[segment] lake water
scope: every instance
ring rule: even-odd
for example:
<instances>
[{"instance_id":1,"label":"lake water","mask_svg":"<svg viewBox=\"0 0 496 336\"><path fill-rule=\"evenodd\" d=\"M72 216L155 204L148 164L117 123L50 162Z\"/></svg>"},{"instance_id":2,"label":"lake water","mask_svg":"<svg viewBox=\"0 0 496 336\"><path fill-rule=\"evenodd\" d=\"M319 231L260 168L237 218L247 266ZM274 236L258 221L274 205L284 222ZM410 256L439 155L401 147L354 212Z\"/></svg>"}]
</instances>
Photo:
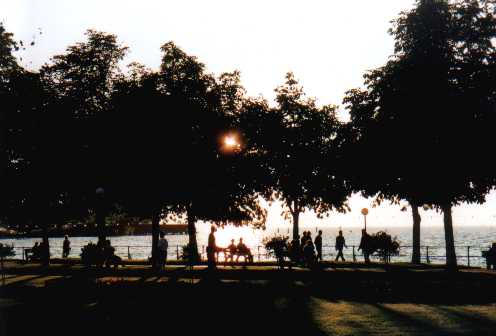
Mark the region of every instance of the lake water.
<instances>
[{"instance_id":1,"label":"lake water","mask_svg":"<svg viewBox=\"0 0 496 336\"><path fill-rule=\"evenodd\" d=\"M496 226L462 226L454 228L456 249L459 264L467 265L467 246L470 246L470 264L474 266L485 266L484 260L481 256L481 250L487 249L493 241L496 241ZM216 232L217 245L225 247L229 244L231 239L235 239L236 243L241 236L255 255L255 260L265 260L270 259L262 245L263 238L278 234L290 236L292 231L289 227L273 228L265 230L256 230L247 227L237 228L229 226ZM109 238L116 249L116 254L124 258L145 259L150 256L151 244L151 235L144 236L114 236ZM427 247L428 245L429 260L433 263L444 263L445 248L444 243L444 227L423 227L421 231L422 261L426 261ZM391 227L385 228L369 227L368 232L373 233L382 229L388 232L400 242L400 255L393 257L392 261L409 261L411 257L411 227ZM323 229L323 249L324 259L335 259L334 241L339 229L334 227L321 228L311 227L302 227L301 230L308 230L312 232L312 237L315 237L317 229ZM358 247L361 235L361 227L342 228L348 247L345 251L345 259L352 261L353 246ZM169 259L176 259L181 250L188 240L187 235L168 235L167 239L169 243ZM29 238L21 239L0 239L0 242L15 246L16 258L22 258L22 248L32 247L35 241L41 241L41 239ZM71 245L70 257L78 257L81 252L81 247L91 241L96 243L97 237L70 237ZM210 225L199 223L197 238L200 251L204 254ZM51 257L62 257L62 238L50 238ZM356 260L363 260L362 255L356 250Z\"/></svg>"}]
</instances>

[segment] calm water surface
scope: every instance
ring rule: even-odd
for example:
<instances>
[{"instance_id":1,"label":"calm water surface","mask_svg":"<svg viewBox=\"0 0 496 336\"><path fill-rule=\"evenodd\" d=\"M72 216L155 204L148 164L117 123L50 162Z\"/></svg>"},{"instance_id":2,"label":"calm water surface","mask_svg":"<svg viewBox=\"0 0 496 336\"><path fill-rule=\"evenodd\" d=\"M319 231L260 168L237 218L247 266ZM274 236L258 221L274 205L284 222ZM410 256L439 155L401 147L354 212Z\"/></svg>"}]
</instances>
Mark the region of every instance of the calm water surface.
<instances>
[{"instance_id":1,"label":"calm water surface","mask_svg":"<svg viewBox=\"0 0 496 336\"><path fill-rule=\"evenodd\" d=\"M457 247L457 254L460 264L467 264L467 254L469 251L471 265L484 265L484 261L481 257L481 249L487 249L493 241L496 241L496 226L467 226L455 227L455 243ZM255 260L264 260L268 258L262 244L264 238L277 234L290 236L291 228L273 228L265 230L256 230L247 227L241 228L227 227L216 232L217 245L226 247L232 239L238 240L241 236L255 255ZM151 244L151 235L144 236L116 236L110 237L112 245L116 247L116 254L126 259L130 257L134 259L145 259L150 256ZM432 263L444 263L444 229L440 227L424 227L421 231L421 246L429 246L429 258ZM411 251L411 227L390 227L386 229L374 227L369 227L368 232L373 233L382 229L386 231L398 240L401 246L400 256L393 257L393 261L409 261ZM310 230L314 238L318 229L323 229L324 259L335 258L334 243L339 228L328 228L304 227L300 230ZM361 227L342 228L348 247L345 251L345 258L352 260L353 250L352 245L359 246ZM188 240L187 235L168 235L169 247L169 259L176 259L181 250ZM22 247L31 247L39 238L25 238L21 239L1 239L0 242L14 245L17 254L15 258L22 258ZM71 237L71 257L78 257L81 252L81 247L91 241L96 243L97 237ZM204 253L209 231L209 225L200 223L196 226L198 230L197 238L200 251ZM63 238L50 238L51 253L52 257L62 257L62 244ZM427 248L422 247L422 261L426 261ZM362 260L361 254L356 250L357 260ZM469 245L471 250L466 250Z\"/></svg>"}]
</instances>

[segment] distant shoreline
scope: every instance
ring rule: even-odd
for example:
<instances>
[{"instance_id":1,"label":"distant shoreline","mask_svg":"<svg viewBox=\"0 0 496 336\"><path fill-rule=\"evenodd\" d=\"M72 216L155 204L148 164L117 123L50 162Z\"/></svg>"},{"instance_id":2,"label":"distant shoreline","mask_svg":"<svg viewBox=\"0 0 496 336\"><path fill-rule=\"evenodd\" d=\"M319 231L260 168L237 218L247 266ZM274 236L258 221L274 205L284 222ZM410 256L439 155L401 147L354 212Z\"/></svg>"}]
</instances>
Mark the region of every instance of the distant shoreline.
<instances>
[{"instance_id":1,"label":"distant shoreline","mask_svg":"<svg viewBox=\"0 0 496 336\"><path fill-rule=\"evenodd\" d=\"M151 224L142 224L138 225L105 227L105 235L110 237L115 236L139 236L150 235L152 232L152 228ZM96 228L93 227L87 228L76 227L67 229L60 228L49 230L48 236L52 238L63 237L66 235L73 237L82 237L97 236L98 232ZM11 232L0 232L0 238L8 239L25 238L42 238L43 234L42 229L36 229L25 233ZM166 234L187 234L187 225L183 224L160 224L160 230Z\"/></svg>"}]
</instances>

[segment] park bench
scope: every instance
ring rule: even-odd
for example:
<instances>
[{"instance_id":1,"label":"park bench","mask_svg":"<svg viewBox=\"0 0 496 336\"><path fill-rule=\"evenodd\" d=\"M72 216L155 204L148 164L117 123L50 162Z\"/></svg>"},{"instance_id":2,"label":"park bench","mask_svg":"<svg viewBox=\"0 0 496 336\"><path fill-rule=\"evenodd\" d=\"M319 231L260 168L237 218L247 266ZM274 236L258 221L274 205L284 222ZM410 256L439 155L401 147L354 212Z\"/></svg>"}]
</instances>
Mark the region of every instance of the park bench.
<instances>
[{"instance_id":1,"label":"park bench","mask_svg":"<svg viewBox=\"0 0 496 336\"><path fill-rule=\"evenodd\" d=\"M33 261L39 261L41 260L41 256L37 253L34 253L33 249L31 248L28 248L24 249L24 258L26 262Z\"/></svg>"},{"instance_id":2,"label":"park bench","mask_svg":"<svg viewBox=\"0 0 496 336\"><path fill-rule=\"evenodd\" d=\"M238 262L239 258L239 257L243 257L245 263L253 263L253 256L250 250L246 250L248 251L236 251L236 253L234 254L236 257L236 262Z\"/></svg>"},{"instance_id":3,"label":"park bench","mask_svg":"<svg viewBox=\"0 0 496 336\"><path fill-rule=\"evenodd\" d=\"M224 256L224 261L227 263L229 259L232 263L234 261L234 257L236 257L236 262L238 262L240 257L243 257L245 263L253 263L253 255L249 249L245 251L237 251L239 250L233 251L228 250L227 248L217 252L217 257L219 252L223 252Z\"/></svg>"},{"instance_id":4,"label":"park bench","mask_svg":"<svg viewBox=\"0 0 496 336\"><path fill-rule=\"evenodd\" d=\"M122 258L114 254L113 250L110 252L106 252L98 246L94 244L88 244L81 249L81 255L80 253L82 263L87 267L94 265L97 267L102 267L104 266L108 267L112 266L117 269L120 264L122 267Z\"/></svg>"},{"instance_id":5,"label":"park bench","mask_svg":"<svg viewBox=\"0 0 496 336\"><path fill-rule=\"evenodd\" d=\"M24 257L25 261L32 261L34 257L33 249L31 248L28 248L24 249Z\"/></svg>"}]
</instances>

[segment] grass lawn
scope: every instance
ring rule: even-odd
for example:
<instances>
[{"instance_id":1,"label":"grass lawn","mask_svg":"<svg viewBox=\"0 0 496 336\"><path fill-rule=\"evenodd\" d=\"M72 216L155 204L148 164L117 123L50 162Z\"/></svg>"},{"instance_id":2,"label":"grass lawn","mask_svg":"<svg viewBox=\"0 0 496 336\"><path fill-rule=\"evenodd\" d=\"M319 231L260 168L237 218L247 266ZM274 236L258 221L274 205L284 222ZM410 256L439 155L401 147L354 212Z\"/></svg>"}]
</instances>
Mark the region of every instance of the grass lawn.
<instances>
[{"instance_id":1,"label":"grass lawn","mask_svg":"<svg viewBox=\"0 0 496 336\"><path fill-rule=\"evenodd\" d=\"M16 335L145 335L161 333L166 334L197 335L389 335L496 335L496 304L492 303L426 303L396 302L364 299L357 295L353 298L342 299L331 296L328 292L303 281L224 281L218 282L190 281L157 276L124 278L116 277L102 277L98 283L72 282L69 276L23 276L14 291L8 285L4 291L0 288L0 336Z\"/></svg>"},{"instance_id":2,"label":"grass lawn","mask_svg":"<svg viewBox=\"0 0 496 336\"><path fill-rule=\"evenodd\" d=\"M148 265L128 265L118 270L86 270L81 266L55 264L44 270L35 264L9 263L4 286L0 286L0 336L21 335L142 335L177 332L184 335L318 335L496 335L496 296L494 290L496 273L480 269L465 269L454 274L437 267L412 267L408 265L397 264L386 267L382 265L353 265L337 268L331 267L322 272L310 272L306 269L296 268L292 271L280 271L271 265L258 264L247 267L220 267L217 274L222 281L207 281L205 266L197 266L192 271L179 265L170 265L165 272L158 274L151 271Z\"/></svg>"},{"instance_id":3,"label":"grass lawn","mask_svg":"<svg viewBox=\"0 0 496 336\"><path fill-rule=\"evenodd\" d=\"M496 305L492 304L482 305L441 305L398 303L393 304L349 302L344 301L332 302L317 298L311 298L308 305L310 313L317 328L327 335L469 335L496 335Z\"/></svg>"}]
</instances>

